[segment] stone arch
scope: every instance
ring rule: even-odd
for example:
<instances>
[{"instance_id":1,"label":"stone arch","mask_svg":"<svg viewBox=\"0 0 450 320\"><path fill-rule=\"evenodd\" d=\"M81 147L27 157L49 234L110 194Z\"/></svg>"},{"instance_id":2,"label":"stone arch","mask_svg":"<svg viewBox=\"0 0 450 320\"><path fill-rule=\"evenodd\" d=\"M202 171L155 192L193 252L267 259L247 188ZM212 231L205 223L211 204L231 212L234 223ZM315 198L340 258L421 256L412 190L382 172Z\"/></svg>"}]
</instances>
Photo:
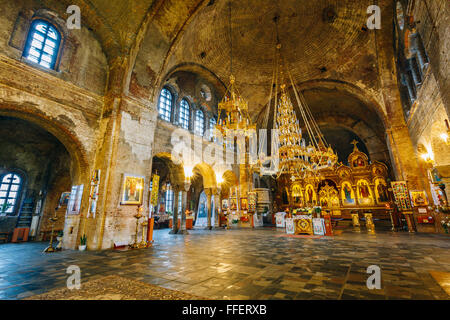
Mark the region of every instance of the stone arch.
<instances>
[{"instance_id":1,"label":"stone arch","mask_svg":"<svg viewBox=\"0 0 450 320\"><path fill-rule=\"evenodd\" d=\"M361 139L367 149L371 161L377 160L385 162L389 162L389 151L385 140L381 137L375 131L362 121L338 114L329 113L331 114L320 116L315 118L320 128L324 131L330 127L337 129L346 130L352 133ZM344 142L350 144L351 141ZM328 136L325 131L325 136ZM361 145L359 145L360 149Z\"/></svg>"},{"instance_id":2,"label":"stone arch","mask_svg":"<svg viewBox=\"0 0 450 320\"><path fill-rule=\"evenodd\" d=\"M387 113L383 103L379 97L377 97L377 93L368 89L362 87L354 84L339 80L327 79L316 79L314 80L310 80L301 83L297 85L301 92L310 89L318 88L335 89L348 93L354 96L358 99L364 104L369 107L374 111L375 111L384 126L385 129L389 127L388 122Z\"/></svg>"},{"instance_id":3,"label":"stone arch","mask_svg":"<svg viewBox=\"0 0 450 320\"><path fill-rule=\"evenodd\" d=\"M200 76L213 85L218 94L222 96L224 95L227 87L225 83L212 71L204 66L196 63L182 63L175 66L168 70L164 77L161 78L161 82L158 86L158 88L163 87L166 79L167 80L176 73L182 71L188 72L196 74Z\"/></svg>"},{"instance_id":4,"label":"stone arch","mask_svg":"<svg viewBox=\"0 0 450 320\"><path fill-rule=\"evenodd\" d=\"M49 118L43 115L25 110L18 110L10 106L0 106L0 115L16 118L27 121L37 125L50 133L60 141L64 146L73 160L74 175L72 178L74 184L79 184L90 178L89 162L90 158L89 153L83 145L76 133L73 132L60 123Z\"/></svg>"},{"instance_id":5,"label":"stone arch","mask_svg":"<svg viewBox=\"0 0 450 320\"><path fill-rule=\"evenodd\" d=\"M227 198L229 196L229 192L230 188L237 186L238 186L239 182L238 178L234 172L230 170L228 170L223 173L222 177L223 181L221 184L222 192L222 196L223 198Z\"/></svg>"},{"instance_id":6,"label":"stone arch","mask_svg":"<svg viewBox=\"0 0 450 320\"><path fill-rule=\"evenodd\" d=\"M202 177L203 179L203 185L205 189L208 188L215 188L217 187L216 176L214 171L211 166L203 162L194 166L193 171L194 169L194 173L198 172Z\"/></svg>"},{"instance_id":7,"label":"stone arch","mask_svg":"<svg viewBox=\"0 0 450 320\"><path fill-rule=\"evenodd\" d=\"M175 164L170 153L165 152L161 152L154 155L153 158L157 157L158 158L163 160L168 167L169 169L169 177L171 181L172 184L182 188L185 180L184 167L180 164Z\"/></svg>"}]
</instances>

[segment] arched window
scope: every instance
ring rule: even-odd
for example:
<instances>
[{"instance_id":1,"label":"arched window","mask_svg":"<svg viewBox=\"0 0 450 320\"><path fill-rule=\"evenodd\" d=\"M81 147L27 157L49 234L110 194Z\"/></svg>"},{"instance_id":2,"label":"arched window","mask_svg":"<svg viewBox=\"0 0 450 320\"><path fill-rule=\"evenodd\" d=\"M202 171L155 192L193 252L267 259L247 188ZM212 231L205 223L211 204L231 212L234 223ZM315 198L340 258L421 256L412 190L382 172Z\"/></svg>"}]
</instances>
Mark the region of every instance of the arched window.
<instances>
[{"instance_id":1,"label":"arched window","mask_svg":"<svg viewBox=\"0 0 450 320\"><path fill-rule=\"evenodd\" d=\"M158 110L159 108L159 115L163 120L171 122L171 118L172 106L173 97L171 93L168 89L164 88L161 92L159 104Z\"/></svg>"},{"instance_id":2,"label":"arched window","mask_svg":"<svg viewBox=\"0 0 450 320\"><path fill-rule=\"evenodd\" d=\"M202 136L203 136L204 132L204 115L202 111L201 110L197 110L196 112L195 119L195 125L194 132L199 135Z\"/></svg>"},{"instance_id":3,"label":"arched window","mask_svg":"<svg viewBox=\"0 0 450 320\"><path fill-rule=\"evenodd\" d=\"M173 213L174 195L174 193L172 189L170 184L167 184L167 188L165 196L165 200L166 212L170 212Z\"/></svg>"},{"instance_id":4,"label":"arched window","mask_svg":"<svg viewBox=\"0 0 450 320\"><path fill-rule=\"evenodd\" d=\"M182 212L182 192L179 192L178 197L178 213L181 214Z\"/></svg>"},{"instance_id":5,"label":"arched window","mask_svg":"<svg viewBox=\"0 0 450 320\"><path fill-rule=\"evenodd\" d=\"M181 102L180 107L179 120L181 127L185 129L189 129L190 111L190 107L188 103L184 98Z\"/></svg>"},{"instance_id":6,"label":"arched window","mask_svg":"<svg viewBox=\"0 0 450 320\"><path fill-rule=\"evenodd\" d=\"M61 41L61 35L53 25L46 21L42 20L34 20L31 26L28 36L27 41L23 55L25 58L40 65L45 68L50 69L55 69L56 64Z\"/></svg>"},{"instance_id":7,"label":"arched window","mask_svg":"<svg viewBox=\"0 0 450 320\"><path fill-rule=\"evenodd\" d=\"M13 173L9 173L4 175L1 181L0 190L0 214L12 214L16 208L18 197L19 199L19 193L21 188L22 180L19 176Z\"/></svg>"},{"instance_id":8,"label":"arched window","mask_svg":"<svg viewBox=\"0 0 450 320\"><path fill-rule=\"evenodd\" d=\"M217 123L217 122L215 118L210 118L209 126L210 132L210 140L214 138L214 130Z\"/></svg>"}]
</instances>

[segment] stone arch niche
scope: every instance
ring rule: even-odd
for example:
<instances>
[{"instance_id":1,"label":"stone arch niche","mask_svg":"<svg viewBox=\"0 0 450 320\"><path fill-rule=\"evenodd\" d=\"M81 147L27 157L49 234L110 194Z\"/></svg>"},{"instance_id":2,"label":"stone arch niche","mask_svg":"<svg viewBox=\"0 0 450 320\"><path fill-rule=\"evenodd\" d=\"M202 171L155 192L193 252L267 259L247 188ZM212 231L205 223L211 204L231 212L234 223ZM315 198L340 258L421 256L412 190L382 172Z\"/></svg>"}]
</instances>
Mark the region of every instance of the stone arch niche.
<instances>
[{"instance_id":1,"label":"stone arch niche","mask_svg":"<svg viewBox=\"0 0 450 320\"><path fill-rule=\"evenodd\" d=\"M371 161L380 161L391 167L391 161L388 147L386 139L386 128L388 127L384 109L380 103L377 96L369 90L361 88L355 85L341 81L327 80L315 80L302 83L298 86L304 97L315 119L322 130L326 138L333 140L340 145L349 144L345 149L346 150L340 158L345 160L347 155L351 152L351 138L355 138L360 144L361 149L368 154ZM345 141L341 139L350 140Z\"/></svg>"},{"instance_id":2,"label":"stone arch niche","mask_svg":"<svg viewBox=\"0 0 450 320\"><path fill-rule=\"evenodd\" d=\"M49 218L56 214L55 230L64 231L64 241L66 247L76 241L80 217L80 213L87 208L89 188L89 168L87 164L86 154L80 149L80 142L65 129L62 125L39 116L5 108L0 110L0 144L3 151L0 159L1 173L19 170L23 172L26 177L27 184L22 191L20 208L16 217L16 225L0 220L0 228L4 233L12 230L3 230L2 224L8 224L7 229L13 227L30 227L33 239L40 240L50 232L52 227ZM82 197L76 211L66 216L68 202L64 202L59 206L62 193L66 192L70 193L73 185L84 185Z\"/></svg>"}]
</instances>

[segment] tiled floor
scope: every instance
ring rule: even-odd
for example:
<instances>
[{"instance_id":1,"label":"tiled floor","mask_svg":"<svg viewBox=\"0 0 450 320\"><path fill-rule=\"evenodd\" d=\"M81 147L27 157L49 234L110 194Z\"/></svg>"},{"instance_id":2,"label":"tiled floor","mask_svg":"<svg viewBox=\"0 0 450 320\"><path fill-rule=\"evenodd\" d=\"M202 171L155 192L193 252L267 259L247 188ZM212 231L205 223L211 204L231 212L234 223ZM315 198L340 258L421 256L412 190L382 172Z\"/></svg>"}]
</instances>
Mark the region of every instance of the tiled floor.
<instances>
[{"instance_id":1,"label":"tiled floor","mask_svg":"<svg viewBox=\"0 0 450 320\"><path fill-rule=\"evenodd\" d=\"M41 253L47 243L0 244L0 299L19 299L65 287L67 277L66 270L71 264L81 267L82 282L110 275L117 275L213 299L450 299L450 297L429 272L450 272L450 237L442 235L378 232L375 236L346 230L333 238L324 237L319 239L305 238L281 237L281 231L265 228L252 230L193 230L186 236L168 234L168 230L156 230L155 235L155 244L152 248L119 252L111 250L94 252L65 251L52 254ZM367 277L366 268L371 265L378 265L382 272L382 290L368 290L366 284Z\"/></svg>"}]
</instances>

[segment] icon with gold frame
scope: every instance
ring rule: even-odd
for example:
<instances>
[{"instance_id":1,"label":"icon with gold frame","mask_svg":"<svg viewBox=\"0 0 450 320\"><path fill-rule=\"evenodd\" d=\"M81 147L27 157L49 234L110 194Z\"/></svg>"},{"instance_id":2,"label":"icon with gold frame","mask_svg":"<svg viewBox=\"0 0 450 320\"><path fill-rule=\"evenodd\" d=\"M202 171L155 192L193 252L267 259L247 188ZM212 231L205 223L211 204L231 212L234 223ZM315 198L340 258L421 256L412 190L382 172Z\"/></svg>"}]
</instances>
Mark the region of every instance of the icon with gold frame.
<instances>
[{"instance_id":1,"label":"icon with gold frame","mask_svg":"<svg viewBox=\"0 0 450 320\"><path fill-rule=\"evenodd\" d=\"M144 184L144 177L126 174L124 174L124 179L122 195L121 202L122 205L140 205L142 204Z\"/></svg>"},{"instance_id":2,"label":"icon with gold frame","mask_svg":"<svg viewBox=\"0 0 450 320\"><path fill-rule=\"evenodd\" d=\"M413 204L414 207L422 206L426 206L428 204L425 192L423 191L410 191Z\"/></svg>"}]
</instances>

